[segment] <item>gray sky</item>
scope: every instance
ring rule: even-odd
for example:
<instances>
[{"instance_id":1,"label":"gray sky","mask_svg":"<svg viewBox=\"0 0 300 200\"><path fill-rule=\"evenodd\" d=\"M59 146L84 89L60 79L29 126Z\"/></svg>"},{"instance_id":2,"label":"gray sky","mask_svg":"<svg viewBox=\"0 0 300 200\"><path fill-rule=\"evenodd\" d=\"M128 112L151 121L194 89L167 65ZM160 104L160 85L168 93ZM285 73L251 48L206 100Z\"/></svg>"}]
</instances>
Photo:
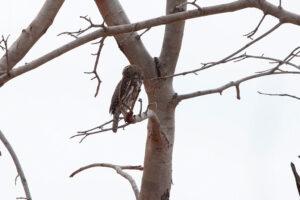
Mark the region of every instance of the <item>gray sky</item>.
<instances>
[{"instance_id":1,"label":"gray sky","mask_svg":"<svg viewBox=\"0 0 300 200\"><path fill-rule=\"evenodd\" d=\"M116 134L109 132L87 138L82 144L78 144L78 139L68 139L78 131L90 128L109 120L110 116L108 110L113 89L121 77L121 68L129 63L119 50L113 38L108 38L105 43L98 70L103 82L98 97L93 98L97 82L90 80L90 76L83 73L92 69L95 58L90 55L98 50L96 45L87 44L45 64L36 70L23 75L9 82L0 89L0 128L10 141L18 155L28 180L33 199L70 199L74 200L89 199L116 199L129 200L135 197L128 182L110 169L98 168L88 170L71 179L67 177L75 170L85 165L98 162L139 165L143 163L146 134L146 122L133 125ZM172 200L190 199L265 200L299 199L289 162L293 161L300 170L300 163L297 157L300 153L300 129L299 125L300 101L289 98L271 97L259 95L257 91L276 93L288 93L300 96L299 85L299 77L290 75L263 78L245 83L241 85L241 100L237 100L235 90L224 91L222 95L211 95L184 101L176 110L176 133L174 150ZM203 62L218 61L250 41L242 36L254 29L262 15L261 11L249 9L238 12L194 19L187 21L183 45L176 72L181 72L199 67ZM89 15L97 23L103 22L93 1L66 1L51 27L20 63L28 62L74 39L67 36L56 37L60 32L77 30L86 25L78 16ZM267 69L271 65L261 61L250 60L243 62L226 64L194 75L179 77L174 80L174 87L177 93L184 93L217 87L230 81L239 79L248 74ZM39 0L1 0L0 34L10 35L9 43L11 44L36 15L44 2ZM249 54L262 55L283 58L293 49L299 45L300 26L284 25L265 39L247 50ZM0 199L14 199L20 196L24 196L20 181L14 186L16 171L9 155L1 143L0 172ZM132 22L164 15L164 2L155 1L127 0L121 2ZM152 29L141 38L153 56L159 55L163 33L163 26ZM283 7L291 11L299 12L300 4L298 0L283 1ZM256 36L261 34L278 22L269 15ZM202 7L230 1L212 0L199 2ZM130 172L139 185L142 172ZM144 90L141 96L146 104ZM277 5L279 1L269 1Z\"/></svg>"}]
</instances>

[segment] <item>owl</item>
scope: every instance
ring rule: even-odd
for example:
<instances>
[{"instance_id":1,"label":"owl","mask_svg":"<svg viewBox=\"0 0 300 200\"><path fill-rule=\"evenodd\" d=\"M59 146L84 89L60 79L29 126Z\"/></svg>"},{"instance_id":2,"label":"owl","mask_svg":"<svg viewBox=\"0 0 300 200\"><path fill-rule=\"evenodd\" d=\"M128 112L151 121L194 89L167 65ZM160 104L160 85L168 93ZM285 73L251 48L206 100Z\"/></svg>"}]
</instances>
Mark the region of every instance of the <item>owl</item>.
<instances>
[{"instance_id":1,"label":"owl","mask_svg":"<svg viewBox=\"0 0 300 200\"><path fill-rule=\"evenodd\" d=\"M138 66L134 65L127 65L123 70L122 74L122 78L115 89L114 93L111 100L111 103L109 111L113 116L113 124L112 128L113 132L117 132L119 117L120 113L121 115L121 112L126 119L127 114L132 112L134 105L139 94L141 86L143 82L143 74L141 70Z\"/></svg>"}]
</instances>

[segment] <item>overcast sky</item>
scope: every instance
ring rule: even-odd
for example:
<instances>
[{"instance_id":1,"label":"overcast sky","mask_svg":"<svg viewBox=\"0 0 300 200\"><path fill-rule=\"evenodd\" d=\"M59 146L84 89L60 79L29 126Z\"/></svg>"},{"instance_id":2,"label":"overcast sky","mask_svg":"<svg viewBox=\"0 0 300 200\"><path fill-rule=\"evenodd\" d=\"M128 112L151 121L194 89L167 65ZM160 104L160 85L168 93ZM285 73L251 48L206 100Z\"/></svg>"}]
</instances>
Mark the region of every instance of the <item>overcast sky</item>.
<instances>
[{"instance_id":1,"label":"overcast sky","mask_svg":"<svg viewBox=\"0 0 300 200\"><path fill-rule=\"evenodd\" d=\"M125 131L120 130L116 134L109 132L89 137L80 145L77 139L68 139L78 131L93 127L111 119L108 110L113 89L121 77L121 69L129 63L118 48L113 38L107 38L101 55L98 72L103 82L98 97L93 97L97 81L90 81L92 77L83 73L92 70L95 58L90 54L96 52L97 46L89 44L84 45L45 64L39 68L14 79L3 86L0 90L0 128L14 147L23 167L30 187L33 199L70 199L74 200L91 199L112 199L133 200L134 195L127 181L110 169L98 168L88 170L71 179L67 177L75 170L87 164L104 162L123 165L142 165L146 138L146 122L127 127ZM216 94L184 101L178 106L176 114L176 131L173 162L173 185L171 193L171 200L193 199L222 200L266 200L299 199L290 165L291 160L298 166L300 173L300 163L297 157L300 153L300 101L291 98L262 96L257 91L273 93L287 93L300 96L299 76L288 76L267 77L241 84L241 100L236 99L235 89L224 91L222 96ZM215 61L227 56L251 40L242 36L254 29L262 16L262 12L254 9L194 19L187 21L181 54L178 62L177 73L200 67L201 63ZM72 40L69 36L56 36L62 31L75 31L87 24L78 17L87 14L96 22L101 23L101 18L93 1L66 1L59 12L53 24L44 35L19 64L24 64ZM271 64L260 61L250 60L242 62L226 64L197 74L174 78L174 88L178 94L218 87L229 82L268 68ZM9 44L13 42L35 17L44 2L40 0L1 0L0 34L10 35ZM248 54L265 55L282 59L293 49L299 45L300 26L284 25L263 40L247 50ZM16 171L10 157L2 144L0 144L0 199L13 199L24 195L20 181L15 186L14 182ZM165 1L121 0L123 6L132 22L164 15ZM152 28L142 39L152 56L159 56L163 33L163 26ZM283 8L299 13L300 7L299 0L283 1ZM256 37L278 22L268 15ZM224 0L199 1L201 6L205 6L228 2ZM139 185L142 172L130 172ZM145 94L143 90L141 96L146 104ZM277 0L269 1L277 5Z\"/></svg>"}]
</instances>

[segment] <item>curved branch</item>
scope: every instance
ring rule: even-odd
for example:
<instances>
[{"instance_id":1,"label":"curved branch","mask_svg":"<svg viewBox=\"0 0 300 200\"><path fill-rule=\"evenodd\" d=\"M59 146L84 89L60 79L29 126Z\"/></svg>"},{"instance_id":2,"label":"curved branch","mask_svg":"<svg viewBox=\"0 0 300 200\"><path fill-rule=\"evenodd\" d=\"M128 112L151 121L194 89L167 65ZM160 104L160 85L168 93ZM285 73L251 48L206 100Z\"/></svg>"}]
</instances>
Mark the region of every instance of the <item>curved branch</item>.
<instances>
[{"instance_id":1,"label":"curved branch","mask_svg":"<svg viewBox=\"0 0 300 200\"><path fill-rule=\"evenodd\" d=\"M105 163L98 163L94 164L88 165L77 170L73 172L70 176L71 177L72 177L84 170L95 167L105 167L114 169L115 171L123 177L128 180L131 185L132 188L135 194L136 199L138 199L139 194L139 190L133 178L127 173L122 170L124 170L128 169L129 170L143 170L143 167L141 166L122 166Z\"/></svg>"},{"instance_id":2,"label":"curved branch","mask_svg":"<svg viewBox=\"0 0 300 200\"><path fill-rule=\"evenodd\" d=\"M8 50L8 55L9 59L7 63L6 56L3 56L0 60L0 73L6 73L6 71L12 69L27 53L37 41L47 30L51 25L53 21L59 10L64 2L64 0L47 0L35 18L26 29L23 29L21 34L19 37L12 45Z\"/></svg>"},{"instance_id":3,"label":"curved branch","mask_svg":"<svg viewBox=\"0 0 300 200\"><path fill-rule=\"evenodd\" d=\"M18 177L19 175L23 186L23 187L26 197L27 200L31 200L32 199L31 196L25 175L23 171L20 163L17 156L12 147L0 129L0 139L4 145L6 147L12 158L18 173Z\"/></svg>"}]
</instances>

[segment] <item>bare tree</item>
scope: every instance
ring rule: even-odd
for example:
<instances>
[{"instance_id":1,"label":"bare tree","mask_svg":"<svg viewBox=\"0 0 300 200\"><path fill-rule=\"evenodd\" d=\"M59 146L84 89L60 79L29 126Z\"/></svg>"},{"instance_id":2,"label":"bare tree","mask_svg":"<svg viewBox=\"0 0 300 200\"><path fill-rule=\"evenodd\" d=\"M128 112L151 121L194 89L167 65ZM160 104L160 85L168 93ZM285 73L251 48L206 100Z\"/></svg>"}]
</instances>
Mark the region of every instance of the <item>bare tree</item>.
<instances>
[{"instance_id":1,"label":"bare tree","mask_svg":"<svg viewBox=\"0 0 300 200\"><path fill-rule=\"evenodd\" d=\"M299 65L292 60L300 55L299 47L288 53L284 59L268 57L261 55L248 55L244 50L258 42L285 24L300 25L300 15L285 10L279 0L279 5L274 5L264 0L239 0L229 3L206 7L201 7L196 1L188 2L184 0L166 0L166 15L134 23L131 23L118 0L94 0L106 24L95 25L88 17L82 17L90 23L90 27L74 32L66 32L76 39L24 65L16 66L19 61L23 58L36 42L46 31L53 21L64 1L60 0L47 0L39 13L32 23L25 29L17 40L8 48L7 39L3 37L0 44L4 52L3 56L0 60L0 84L4 84L14 78L36 68L49 61L79 46L96 39L101 38L94 68L92 73L98 81L96 96L101 82L96 70L105 37L113 36L117 42L120 50L124 53L130 63L142 67L145 76L144 85L148 97L149 105L146 111L135 114L129 122L118 127L121 128L148 119L148 134L145 153L142 182L139 192L135 183L128 174L122 171L126 169L142 169L135 166L130 167L101 163L86 167L74 173L96 166L113 168L130 182L138 200L152 199L159 199L164 200L169 199L172 182L172 158L175 130L175 112L177 105L185 100L215 93L221 93L227 89L232 87L236 89L236 98L241 99L240 85L244 82L266 76L286 74L300 74ZM264 13L256 28L247 35L251 41L229 55L218 61L203 64L196 69L176 74L175 71L182 43L185 21L194 18L242 10L248 8L260 9ZM212 89L183 94L177 94L173 87L173 79L178 76L196 73L229 62L241 62L246 59L259 59L271 61L273 65L267 70L255 73ZM142 35L151 28L160 25L165 25L165 33L159 57L152 57L141 41ZM266 32L255 38L253 38L267 15L278 19L278 23ZM111 128L103 128L110 123L104 124L78 134L84 138L92 134L111 130ZM90 33L84 32L92 28L98 29ZM146 30L139 36L137 30ZM192 10L186 10L187 6L193 6Z\"/></svg>"}]
</instances>

